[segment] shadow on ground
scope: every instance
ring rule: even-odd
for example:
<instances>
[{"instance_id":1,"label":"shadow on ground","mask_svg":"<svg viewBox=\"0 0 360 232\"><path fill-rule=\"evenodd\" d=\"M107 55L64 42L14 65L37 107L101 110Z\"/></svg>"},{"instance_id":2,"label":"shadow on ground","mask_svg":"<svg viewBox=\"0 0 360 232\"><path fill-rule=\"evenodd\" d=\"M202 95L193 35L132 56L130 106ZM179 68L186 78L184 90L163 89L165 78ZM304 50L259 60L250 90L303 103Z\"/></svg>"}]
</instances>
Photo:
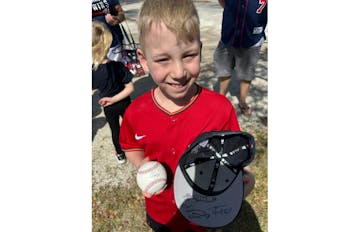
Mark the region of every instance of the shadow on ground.
<instances>
[{"instance_id":1,"label":"shadow on ground","mask_svg":"<svg viewBox=\"0 0 360 232\"><path fill-rule=\"evenodd\" d=\"M133 101L135 99L139 96L143 94L156 86L152 79L150 75L149 75L142 77L134 82L134 86L135 90L134 91L130 96Z\"/></svg>"},{"instance_id":2,"label":"shadow on ground","mask_svg":"<svg viewBox=\"0 0 360 232\"><path fill-rule=\"evenodd\" d=\"M206 64L201 66L201 73L198 82L200 85L215 91L215 92L219 92L219 82L215 75L214 64ZM239 95L240 97L240 86L239 81L236 77L232 77L229 84L228 90L229 94L233 99L230 99L233 103L238 115L241 115L240 111L233 100L234 99L238 99L235 101L240 102ZM250 88L248 95L252 97L253 101L255 103L264 101L264 97L267 96L267 88L264 88L264 86L256 85L252 84ZM258 70L255 77L267 82L267 67L259 62L257 67ZM252 107L253 112L263 112L262 105L253 104ZM263 116L263 117L258 116L261 123L265 126L267 126L267 117Z\"/></svg>"},{"instance_id":3,"label":"shadow on ground","mask_svg":"<svg viewBox=\"0 0 360 232\"><path fill-rule=\"evenodd\" d=\"M95 137L97 132L100 128L104 127L106 123L106 120L104 116L100 116L98 115L100 115L102 111L102 109L100 105L98 103L99 97L97 89L93 94L92 97L92 139L93 141Z\"/></svg>"},{"instance_id":4,"label":"shadow on ground","mask_svg":"<svg viewBox=\"0 0 360 232\"><path fill-rule=\"evenodd\" d=\"M234 222L225 228L224 227L223 232L236 232L234 231L241 232L263 232L259 223L258 218L254 210L249 203L245 200L242 205L242 207L239 215Z\"/></svg>"}]
</instances>

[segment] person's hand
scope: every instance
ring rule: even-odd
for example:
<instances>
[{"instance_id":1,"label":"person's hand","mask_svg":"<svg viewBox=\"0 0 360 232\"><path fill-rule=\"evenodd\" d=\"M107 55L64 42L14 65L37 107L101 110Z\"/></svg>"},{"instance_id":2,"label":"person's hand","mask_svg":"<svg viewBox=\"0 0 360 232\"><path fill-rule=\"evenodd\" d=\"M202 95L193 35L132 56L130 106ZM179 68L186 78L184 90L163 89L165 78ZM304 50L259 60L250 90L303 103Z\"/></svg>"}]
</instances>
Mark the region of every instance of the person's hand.
<instances>
[{"instance_id":1,"label":"person's hand","mask_svg":"<svg viewBox=\"0 0 360 232\"><path fill-rule=\"evenodd\" d=\"M243 179L244 185L245 185L249 184L250 180L250 179L249 175L245 174L243 175Z\"/></svg>"},{"instance_id":2,"label":"person's hand","mask_svg":"<svg viewBox=\"0 0 360 232\"><path fill-rule=\"evenodd\" d=\"M142 190L142 195L147 198L151 198L153 195L157 195L161 193L166 189L167 185L166 183L163 188L155 193L153 194L143 191Z\"/></svg>"},{"instance_id":3,"label":"person's hand","mask_svg":"<svg viewBox=\"0 0 360 232\"><path fill-rule=\"evenodd\" d=\"M157 195L161 193L166 189L167 185L165 184L163 188L155 193L153 194L143 191L142 190L142 195L147 198L149 198L153 196L153 195ZM137 166L137 168L138 170L141 166L143 164L150 161L150 160L148 156L146 156Z\"/></svg>"},{"instance_id":4,"label":"person's hand","mask_svg":"<svg viewBox=\"0 0 360 232\"><path fill-rule=\"evenodd\" d=\"M244 167L243 174L243 181L245 185L249 183L250 182L250 178L248 170L247 171Z\"/></svg>"},{"instance_id":5,"label":"person's hand","mask_svg":"<svg viewBox=\"0 0 360 232\"><path fill-rule=\"evenodd\" d=\"M111 25L112 19L112 15L109 13L105 15L105 19L107 23Z\"/></svg>"},{"instance_id":6,"label":"person's hand","mask_svg":"<svg viewBox=\"0 0 360 232\"><path fill-rule=\"evenodd\" d=\"M113 104L116 102L112 97L105 97L101 98L98 102L101 106L105 107Z\"/></svg>"},{"instance_id":7,"label":"person's hand","mask_svg":"<svg viewBox=\"0 0 360 232\"><path fill-rule=\"evenodd\" d=\"M144 157L141 161L139 161L135 164L136 168L137 169L138 169L145 163L150 161L150 158L148 156Z\"/></svg>"},{"instance_id":8,"label":"person's hand","mask_svg":"<svg viewBox=\"0 0 360 232\"><path fill-rule=\"evenodd\" d=\"M248 166L245 166L243 170L243 174L244 192L244 197L246 197L252 190L255 186L255 180L253 175L250 170Z\"/></svg>"},{"instance_id":9,"label":"person's hand","mask_svg":"<svg viewBox=\"0 0 360 232\"><path fill-rule=\"evenodd\" d=\"M108 14L105 15L106 22L110 25L114 26L119 24L122 21L119 18L119 16L114 16L108 13Z\"/></svg>"}]
</instances>

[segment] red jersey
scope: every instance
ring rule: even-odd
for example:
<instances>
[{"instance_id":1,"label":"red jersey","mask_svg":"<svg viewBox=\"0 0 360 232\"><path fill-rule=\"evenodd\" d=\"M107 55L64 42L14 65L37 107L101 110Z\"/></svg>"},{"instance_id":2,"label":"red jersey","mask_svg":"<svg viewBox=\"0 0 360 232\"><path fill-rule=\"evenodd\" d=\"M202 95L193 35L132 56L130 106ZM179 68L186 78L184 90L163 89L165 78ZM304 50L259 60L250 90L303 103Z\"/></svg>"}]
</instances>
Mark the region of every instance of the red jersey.
<instances>
[{"instance_id":1,"label":"red jersey","mask_svg":"<svg viewBox=\"0 0 360 232\"><path fill-rule=\"evenodd\" d=\"M175 203L173 191L173 180L175 171L180 157L197 136L204 132L215 130L225 130L240 131L240 129L235 110L231 103L226 97L215 92L198 86L198 94L193 97L188 104L184 106L181 110L171 113L159 105L154 96L154 92L155 88L139 97L133 101L126 111L121 126L120 141L122 149L128 152L136 150L143 150L146 157L149 156L150 160L156 160L162 163L168 171L168 186L161 194L152 196L151 198L145 198L146 210L152 219L160 223L169 227L174 231L183 231L186 229L191 229L197 231L204 231L203 227L195 226L185 219L178 210Z\"/></svg>"}]
</instances>

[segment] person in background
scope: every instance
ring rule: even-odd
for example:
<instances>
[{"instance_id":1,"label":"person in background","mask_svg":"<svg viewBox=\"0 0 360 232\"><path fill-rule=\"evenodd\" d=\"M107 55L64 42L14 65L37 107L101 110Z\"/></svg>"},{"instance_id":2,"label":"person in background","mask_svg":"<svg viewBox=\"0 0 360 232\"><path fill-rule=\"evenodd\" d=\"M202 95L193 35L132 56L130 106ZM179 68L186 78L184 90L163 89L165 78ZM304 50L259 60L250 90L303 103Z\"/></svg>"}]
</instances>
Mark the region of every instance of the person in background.
<instances>
[{"instance_id":1,"label":"person in background","mask_svg":"<svg viewBox=\"0 0 360 232\"><path fill-rule=\"evenodd\" d=\"M240 98L239 107L242 114L249 117L252 113L251 108L247 105L246 100L249 90L251 82L255 77L255 70L257 62L259 58L260 47L265 39L265 29L267 22L267 0L219 0L220 5L224 8L223 13L221 38L214 53L214 59L216 75L219 79L220 85L220 93L224 95L226 94L234 68L236 69L236 76L240 81Z\"/></svg>"},{"instance_id":2,"label":"person in background","mask_svg":"<svg viewBox=\"0 0 360 232\"><path fill-rule=\"evenodd\" d=\"M92 20L100 21L106 24L111 33L113 38L108 54L108 59L116 61L121 61L121 51L123 40L124 38L119 24L125 20L124 12L120 4L119 0L92 0Z\"/></svg>"},{"instance_id":3,"label":"person in background","mask_svg":"<svg viewBox=\"0 0 360 232\"><path fill-rule=\"evenodd\" d=\"M130 72L121 62L111 61L107 56L112 40L112 35L104 23L96 20L92 22L92 89L98 89L100 98L99 103L103 108L106 119L109 124L111 131L113 143L119 163L124 163L126 160L125 154L121 147L119 142L120 130L120 119L124 114L126 109L131 103L130 95L134 90L134 86L132 82L133 75Z\"/></svg>"}]
</instances>

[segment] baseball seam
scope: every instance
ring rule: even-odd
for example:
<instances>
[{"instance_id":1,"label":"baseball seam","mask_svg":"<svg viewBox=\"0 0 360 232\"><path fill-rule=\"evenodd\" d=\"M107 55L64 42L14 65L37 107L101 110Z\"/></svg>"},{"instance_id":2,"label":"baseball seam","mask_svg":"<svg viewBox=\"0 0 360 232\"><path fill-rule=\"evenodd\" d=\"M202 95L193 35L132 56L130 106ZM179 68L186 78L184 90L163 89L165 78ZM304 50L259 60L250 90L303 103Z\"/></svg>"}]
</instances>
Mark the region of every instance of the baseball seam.
<instances>
[{"instance_id":1,"label":"baseball seam","mask_svg":"<svg viewBox=\"0 0 360 232\"><path fill-rule=\"evenodd\" d=\"M159 163L155 163L155 164L147 169L143 170L138 170L138 173L141 174L145 174L150 172L156 169L159 165Z\"/></svg>"},{"instance_id":2,"label":"baseball seam","mask_svg":"<svg viewBox=\"0 0 360 232\"><path fill-rule=\"evenodd\" d=\"M166 182L166 179L164 178L159 178L161 179L157 179L151 182L145 187L144 191L147 192L148 192L149 188L150 189L156 184L160 182Z\"/></svg>"}]
</instances>

